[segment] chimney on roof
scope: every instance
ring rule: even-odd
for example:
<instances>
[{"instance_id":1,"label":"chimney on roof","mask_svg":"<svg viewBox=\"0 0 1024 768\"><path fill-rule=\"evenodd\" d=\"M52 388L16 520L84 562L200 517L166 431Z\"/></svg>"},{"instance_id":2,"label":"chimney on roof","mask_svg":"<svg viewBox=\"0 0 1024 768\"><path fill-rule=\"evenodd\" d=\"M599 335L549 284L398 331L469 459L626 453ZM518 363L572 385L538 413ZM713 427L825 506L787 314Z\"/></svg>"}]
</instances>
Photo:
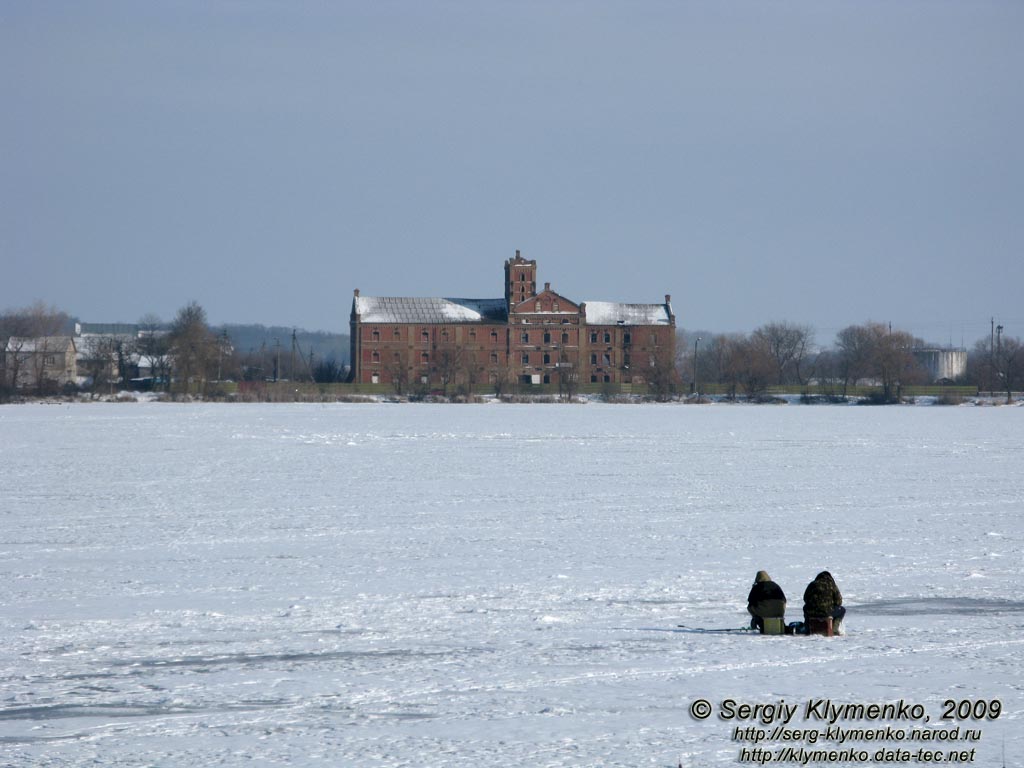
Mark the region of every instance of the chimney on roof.
<instances>
[{"instance_id":1,"label":"chimney on roof","mask_svg":"<svg viewBox=\"0 0 1024 768\"><path fill-rule=\"evenodd\" d=\"M516 249L515 256L515 257L518 261L521 257L519 249Z\"/></svg>"},{"instance_id":2,"label":"chimney on roof","mask_svg":"<svg viewBox=\"0 0 1024 768\"><path fill-rule=\"evenodd\" d=\"M358 298L360 296L360 292L358 288L356 289L354 289L354 297Z\"/></svg>"},{"instance_id":3,"label":"chimney on roof","mask_svg":"<svg viewBox=\"0 0 1024 768\"><path fill-rule=\"evenodd\" d=\"M545 285L544 290L546 291L550 291L550 282L545 282L544 287Z\"/></svg>"},{"instance_id":4,"label":"chimney on roof","mask_svg":"<svg viewBox=\"0 0 1024 768\"><path fill-rule=\"evenodd\" d=\"M671 302L671 296L670 294L666 294L665 297L665 302L666 304L670 304Z\"/></svg>"}]
</instances>

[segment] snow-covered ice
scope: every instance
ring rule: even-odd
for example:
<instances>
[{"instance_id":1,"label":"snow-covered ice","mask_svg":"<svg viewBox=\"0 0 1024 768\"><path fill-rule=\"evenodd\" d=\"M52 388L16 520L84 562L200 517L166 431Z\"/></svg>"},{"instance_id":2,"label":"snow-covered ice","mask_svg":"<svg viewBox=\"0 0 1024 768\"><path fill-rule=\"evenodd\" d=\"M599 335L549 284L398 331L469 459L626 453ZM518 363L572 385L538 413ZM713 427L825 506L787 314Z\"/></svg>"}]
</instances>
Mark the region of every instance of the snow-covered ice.
<instances>
[{"instance_id":1,"label":"snow-covered ice","mask_svg":"<svg viewBox=\"0 0 1024 768\"><path fill-rule=\"evenodd\" d=\"M734 765L744 744L731 740L735 723L690 718L693 700L802 703L816 696L839 702L919 702L936 724L944 699L999 699L1000 719L981 722L976 766L1020 765L1024 757L1024 410L1005 408L712 407L599 405L138 405L0 406L0 765L49 765L620 766ZM850 610L845 638L782 638L689 632L676 626L737 627L746 623L745 598L756 571L765 568L790 596L789 619L799 619L802 588L823 567L834 573Z\"/></svg>"}]
</instances>

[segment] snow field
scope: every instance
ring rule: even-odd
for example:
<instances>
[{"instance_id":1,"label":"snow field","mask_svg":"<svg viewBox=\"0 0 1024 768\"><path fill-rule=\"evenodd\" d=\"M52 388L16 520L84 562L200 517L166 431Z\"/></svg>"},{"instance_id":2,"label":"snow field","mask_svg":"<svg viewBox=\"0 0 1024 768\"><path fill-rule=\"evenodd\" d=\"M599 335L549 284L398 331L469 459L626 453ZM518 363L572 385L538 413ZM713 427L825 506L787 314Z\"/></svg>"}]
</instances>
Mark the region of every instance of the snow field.
<instances>
[{"instance_id":1,"label":"snow field","mask_svg":"<svg viewBox=\"0 0 1024 768\"><path fill-rule=\"evenodd\" d=\"M1004 737L1009 765L1024 755L1021 736L1024 602L1019 590L1024 552L1021 409L660 406L192 405L144 404L0 407L0 753L0 765L131 765L560 766L733 765L742 745L730 739L733 724L689 717L693 699L802 702L818 695L851 702L916 701L938 714L945 698L999 698L1005 714L983 727L976 765L1000 765ZM756 571L763 568L786 590L796 620L804 585L823 567L833 572L850 608L845 638L772 638L687 632L675 626L736 627L746 624L745 597Z\"/></svg>"}]
</instances>

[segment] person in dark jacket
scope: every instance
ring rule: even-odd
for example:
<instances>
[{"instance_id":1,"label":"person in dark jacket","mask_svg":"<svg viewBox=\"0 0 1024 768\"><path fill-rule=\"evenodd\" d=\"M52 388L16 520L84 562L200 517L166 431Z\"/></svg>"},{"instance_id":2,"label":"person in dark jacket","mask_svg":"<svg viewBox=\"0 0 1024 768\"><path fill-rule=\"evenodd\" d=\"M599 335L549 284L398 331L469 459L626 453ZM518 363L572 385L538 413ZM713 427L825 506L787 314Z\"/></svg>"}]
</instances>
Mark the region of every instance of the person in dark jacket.
<instances>
[{"instance_id":1,"label":"person in dark jacket","mask_svg":"<svg viewBox=\"0 0 1024 768\"><path fill-rule=\"evenodd\" d=\"M810 617L822 619L829 617L833 618L833 632L840 634L840 625L847 610L842 606L842 596L832 575L827 571L821 571L805 589L803 610L805 623L809 623Z\"/></svg>"},{"instance_id":2,"label":"person in dark jacket","mask_svg":"<svg viewBox=\"0 0 1024 768\"><path fill-rule=\"evenodd\" d=\"M754 584L748 595L748 612L752 615L751 628L755 628L763 632L765 618L784 618L786 603L786 597L781 587L771 580L768 574L763 570L757 572Z\"/></svg>"}]
</instances>

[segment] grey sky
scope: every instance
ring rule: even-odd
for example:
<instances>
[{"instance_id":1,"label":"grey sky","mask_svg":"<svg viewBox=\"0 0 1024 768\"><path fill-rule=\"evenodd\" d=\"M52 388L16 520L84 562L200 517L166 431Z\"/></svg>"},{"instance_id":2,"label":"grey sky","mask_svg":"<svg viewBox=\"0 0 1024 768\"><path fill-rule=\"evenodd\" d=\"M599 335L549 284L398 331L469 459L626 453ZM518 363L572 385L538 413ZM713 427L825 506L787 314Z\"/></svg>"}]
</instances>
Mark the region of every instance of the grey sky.
<instances>
[{"instance_id":1,"label":"grey sky","mask_svg":"<svg viewBox=\"0 0 1024 768\"><path fill-rule=\"evenodd\" d=\"M993 314L1010 335L1024 335L1024 44L1024 2L548 2L172 2L78 3L0 2L0 309L43 300L90 321L132 321L149 311L167 318L191 298L201 302L214 322L256 322L345 331L353 287L371 295L495 297L502 295L502 262L518 248L539 262L540 279L572 299L654 302L671 292L680 327L746 331L772 319L810 323L824 344L850 322L887 321L939 343L986 336Z\"/></svg>"}]
</instances>

